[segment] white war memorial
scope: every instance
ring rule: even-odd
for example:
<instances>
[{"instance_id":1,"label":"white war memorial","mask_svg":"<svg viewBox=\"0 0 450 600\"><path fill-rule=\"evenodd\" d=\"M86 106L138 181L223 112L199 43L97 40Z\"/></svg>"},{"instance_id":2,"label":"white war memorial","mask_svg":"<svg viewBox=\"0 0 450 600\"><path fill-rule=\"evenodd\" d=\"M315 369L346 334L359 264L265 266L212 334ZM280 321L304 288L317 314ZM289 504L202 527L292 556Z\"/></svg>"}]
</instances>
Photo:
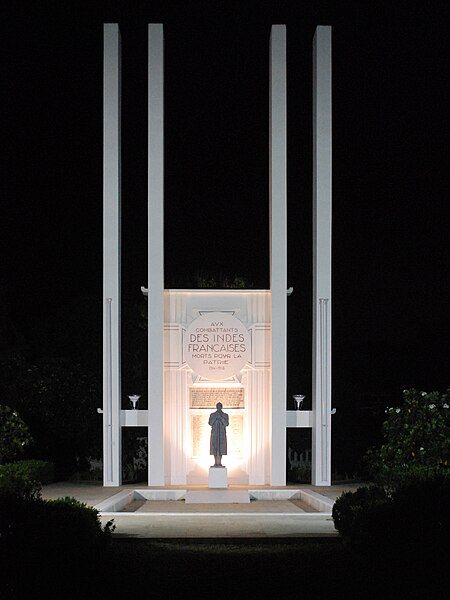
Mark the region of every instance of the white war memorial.
<instances>
[{"instance_id":1,"label":"white war memorial","mask_svg":"<svg viewBox=\"0 0 450 600\"><path fill-rule=\"evenodd\" d=\"M148 485L161 487L197 484L213 487L225 487L229 484L286 486L286 428L312 428L312 484L319 486L331 486L331 83L331 27L317 26L313 42L313 271L312 410L287 410L287 304L292 289L288 289L287 274L286 82L286 27L273 24L270 35L270 61L268 67L270 82L270 148L270 289L164 289L164 49L163 24L150 24L148 28L148 280L141 290L148 298L148 410L123 410L121 382L121 153L120 140L121 118L121 49L119 25L104 24L104 44L103 283L103 486L121 486L121 427L148 427ZM217 473L210 475L214 457L210 455L210 417L219 402L228 416L227 449L218 483L214 483Z\"/></svg>"}]
</instances>

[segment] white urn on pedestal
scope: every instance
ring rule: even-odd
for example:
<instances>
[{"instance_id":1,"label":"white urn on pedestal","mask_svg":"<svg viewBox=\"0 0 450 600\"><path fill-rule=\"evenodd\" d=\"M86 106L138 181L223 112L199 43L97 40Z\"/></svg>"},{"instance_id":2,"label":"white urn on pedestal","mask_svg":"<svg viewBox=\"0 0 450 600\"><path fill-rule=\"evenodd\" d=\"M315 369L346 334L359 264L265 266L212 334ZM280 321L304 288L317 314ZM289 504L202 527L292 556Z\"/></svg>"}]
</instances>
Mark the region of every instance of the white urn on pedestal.
<instances>
[{"instance_id":1,"label":"white urn on pedestal","mask_svg":"<svg viewBox=\"0 0 450 600\"><path fill-rule=\"evenodd\" d=\"M133 405L133 410L136 410L136 406L138 401L139 401L140 397L140 395L130 395L128 396L130 400L130 401Z\"/></svg>"},{"instance_id":2,"label":"white urn on pedestal","mask_svg":"<svg viewBox=\"0 0 450 600\"><path fill-rule=\"evenodd\" d=\"M306 396L297 394L292 396L294 399L296 403L296 406L297 410L300 410L302 406L304 400Z\"/></svg>"}]
</instances>

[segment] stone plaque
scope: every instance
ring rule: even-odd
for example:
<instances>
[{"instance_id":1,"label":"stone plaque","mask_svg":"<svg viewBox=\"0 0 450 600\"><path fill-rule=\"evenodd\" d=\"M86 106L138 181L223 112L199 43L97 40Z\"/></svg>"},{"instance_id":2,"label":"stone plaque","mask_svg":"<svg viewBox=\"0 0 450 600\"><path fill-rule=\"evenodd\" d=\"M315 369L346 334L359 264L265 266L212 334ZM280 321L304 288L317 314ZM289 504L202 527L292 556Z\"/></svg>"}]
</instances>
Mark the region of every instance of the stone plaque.
<instances>
[{"instance_id":1,"label":"stone plaque","mask_svg":"<svg viewBox=\"0 0 450 600\"><path fill-rule=\"evenodd\" d=\"M230 314L218 312L211 312L198 317L189 325L183 337L183 351L184 359L188 365L194 372L208 380L225 380L240 372L251 358L251 336L245 325L236 317Z\"/></svg>"},{"instance_id":2,"label":"stone plaque","mask_svg":"<svg viewBox=\"0 0 450 600\"><path fill-rule=\"evenodd\" d=\"M209 456L209 447L211 428L208 424L209 413L197 415L191 415L192 456L192 458L200 458ZM227 445L228 454L224 457L222 462L226 467L226 456L230 456L234 458L243 458L243 415L229 415L230 424L227 428Z\"/></svg>"},{"instance_id":3,"label":"stone plaque","mask_svg":"<svg viewBox=\"0 0 450 600\"><path fill-rule=\"evenodd\" d=\"M221 401L224 409L231 408L244 408L244 387L191 387L189 390L190 408L201 409L215 409L217 403Z\"/></svg>"}]
</instances>

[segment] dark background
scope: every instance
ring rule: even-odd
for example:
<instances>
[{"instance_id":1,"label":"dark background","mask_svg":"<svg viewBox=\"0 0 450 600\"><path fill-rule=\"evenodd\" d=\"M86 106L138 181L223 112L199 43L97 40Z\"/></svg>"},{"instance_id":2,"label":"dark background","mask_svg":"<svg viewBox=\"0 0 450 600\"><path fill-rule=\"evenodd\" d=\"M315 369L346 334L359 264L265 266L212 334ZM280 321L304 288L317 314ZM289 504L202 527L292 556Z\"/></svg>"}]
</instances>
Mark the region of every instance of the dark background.
<instances>
[{"instance_id":1,"label":"dark background","mask_svg":"<svg viewBox=\"0 0 450 600\"><path fill-rule=\"evenodd\" d=\"M401 401L402 388L444 389L448 383L448 236L446 168L448 19L443 3L336 3L332 9L321 3L276 3L277 9L253 2L108 3L66 2L1 3L2 145L0 311L1 354L19 351L38 357L47 353L73 358L101 374L102 235L102 78L103 22L119 22L122 35L123 97L122 157L124 394L145 392L145 335L140 314L146 308L139 287L146 284L147 121L147 22L163 22L165 39L165 266L166 287L193 287L199 271L219 278L241 275L256 288L269 287L268 226L268 61L270 24L286 22L288 63L288 284L295 288L288 302L289 393L311 394L311 348L312 40L316 25L333 25L333 405L338 408L333 422L334 472L353 473L364 449L376 440L386 405Z\"/></svg>"}]
</instances>

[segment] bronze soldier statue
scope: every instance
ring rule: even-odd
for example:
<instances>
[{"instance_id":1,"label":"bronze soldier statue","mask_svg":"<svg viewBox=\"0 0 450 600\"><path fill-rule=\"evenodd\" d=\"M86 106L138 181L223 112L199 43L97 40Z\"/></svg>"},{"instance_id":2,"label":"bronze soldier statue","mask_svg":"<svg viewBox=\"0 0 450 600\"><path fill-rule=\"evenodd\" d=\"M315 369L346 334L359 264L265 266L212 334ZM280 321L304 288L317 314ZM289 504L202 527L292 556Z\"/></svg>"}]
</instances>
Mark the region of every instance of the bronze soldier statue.
<instances>
[{"instance_id":1,"label":"bronze soldier statue","mask_svg":"<svg viewBox=\"0 0 450 600\"><path fill-rule=\"evenodd\" d=\"M229 424L229 418L228 414L224 413L222 403L218 402L216 405L216 411L209 416L209 425L212 427L210 441L210 455L213 455L215 462L214 467L224 467L221 463L221 459L223 455L227 455L227 443L226 428Z\"/></svg>"}]
</instances>

